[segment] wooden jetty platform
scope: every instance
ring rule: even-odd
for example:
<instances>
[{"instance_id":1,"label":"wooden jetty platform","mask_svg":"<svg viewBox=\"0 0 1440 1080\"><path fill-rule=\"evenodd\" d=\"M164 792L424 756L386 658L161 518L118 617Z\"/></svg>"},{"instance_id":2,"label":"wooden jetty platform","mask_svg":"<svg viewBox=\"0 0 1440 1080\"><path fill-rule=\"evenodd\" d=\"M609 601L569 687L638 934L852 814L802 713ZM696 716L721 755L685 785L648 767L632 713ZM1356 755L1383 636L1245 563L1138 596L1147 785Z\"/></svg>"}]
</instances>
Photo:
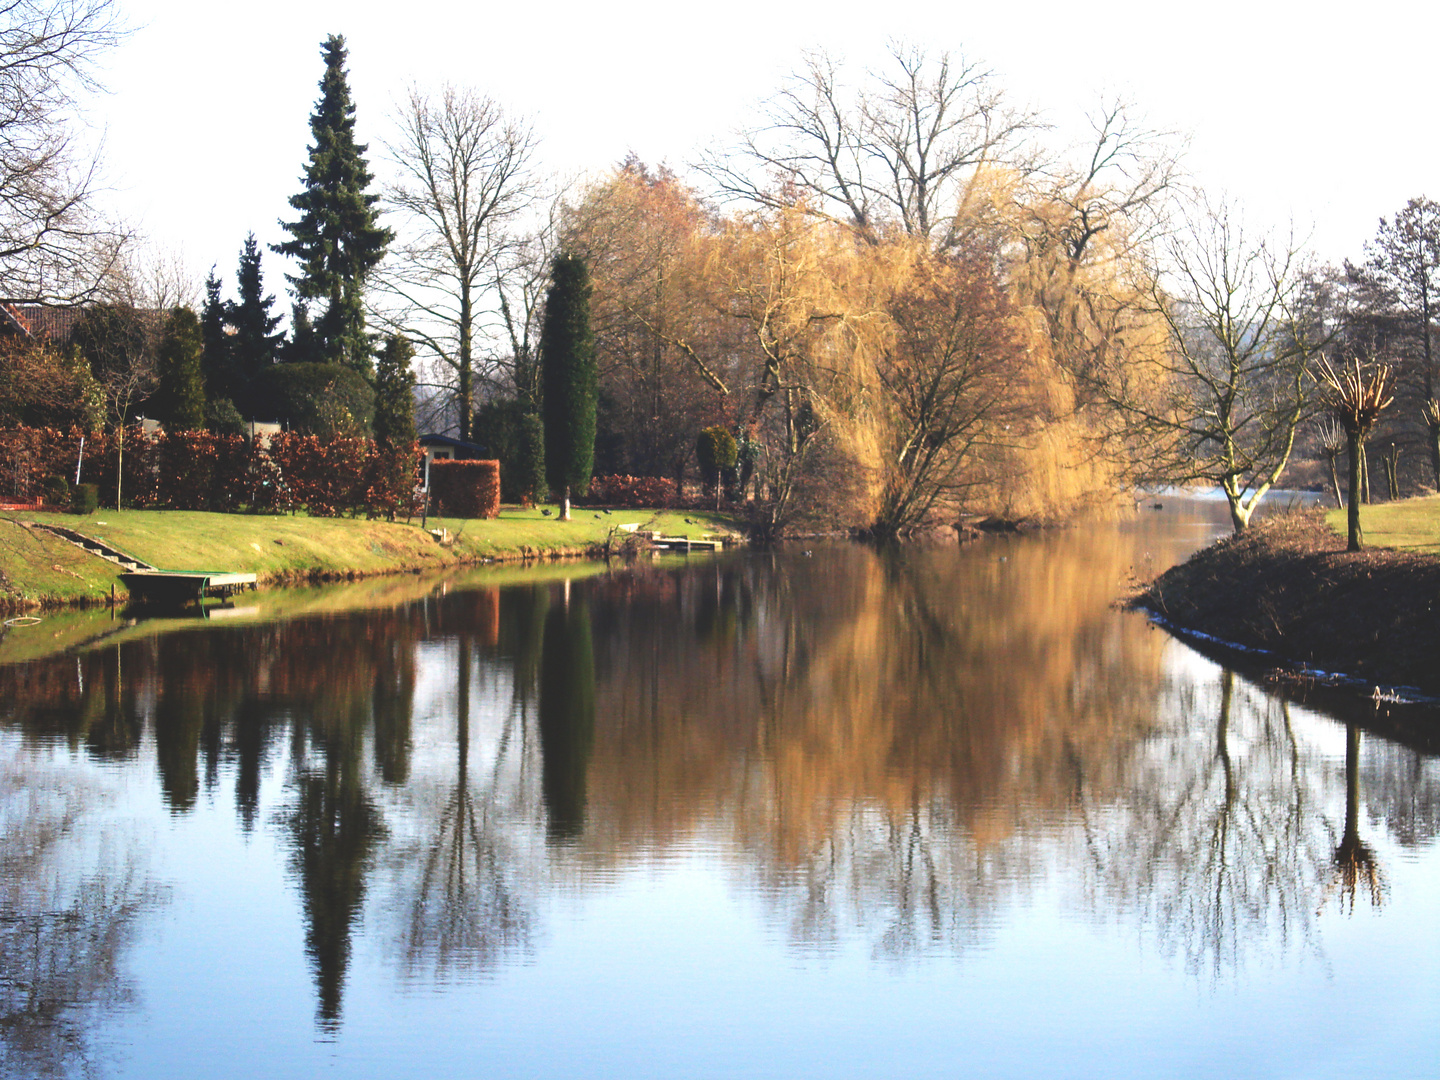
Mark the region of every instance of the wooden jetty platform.
<instances>
[{"instance_id":1,"label":"wooden jetty platform","mask_svg":"<svg viewBox=\"0 0 1440 1080\"><path fill-rule=\"evenodd\" d=\"M235 573L208 571L177 571L143 570L118 575L136 603L159 606L181 606L192 601L201 604L209 597L226 599L246 589L256 590L258 577L252 573Z\"/></svg>"},{"instance_id":2,"label":"wooden jetty platform","mask_svg":"<svg viewBox=\"0 0 1440 1080\"><path fill-rule=\"evenodd\" d=\"M656 536L651 538L650 543L655 548L661 550L687 552L685 553L702 551L713 552L722 550L724 546L723 540L711 538L699 539L692 539L688 537L666 537Z\"/></svg>"}]
</instances>

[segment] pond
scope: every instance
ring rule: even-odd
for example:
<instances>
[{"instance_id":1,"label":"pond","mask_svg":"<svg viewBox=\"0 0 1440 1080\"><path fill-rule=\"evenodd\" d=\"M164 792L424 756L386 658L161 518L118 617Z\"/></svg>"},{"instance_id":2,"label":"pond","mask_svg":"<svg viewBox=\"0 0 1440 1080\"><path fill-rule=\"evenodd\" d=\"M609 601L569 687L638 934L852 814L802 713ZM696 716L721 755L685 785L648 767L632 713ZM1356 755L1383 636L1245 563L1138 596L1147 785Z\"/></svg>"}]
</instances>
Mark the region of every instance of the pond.
<instances>
[{"instance_id":1,"label":"pond","mask_svg":"<svg viewBox=\"0 0 1440 1080\"><path fill-rule=\"evenodd\" d=\"M1130 520L1034 536L890 552L840 545L603 567L546 568L542 580L484 571L301 595L251 617L143 624L0 668L0 1075L6 1077L1275 1077L1432 1076L1440 1056L1440 775L1428 717L1394 706L1276 696L1260 671L1232 672L1112 604L1128 579L1160 571L1223 528L1224 506L1167 498Z\"/></svg>"}]
</instances>

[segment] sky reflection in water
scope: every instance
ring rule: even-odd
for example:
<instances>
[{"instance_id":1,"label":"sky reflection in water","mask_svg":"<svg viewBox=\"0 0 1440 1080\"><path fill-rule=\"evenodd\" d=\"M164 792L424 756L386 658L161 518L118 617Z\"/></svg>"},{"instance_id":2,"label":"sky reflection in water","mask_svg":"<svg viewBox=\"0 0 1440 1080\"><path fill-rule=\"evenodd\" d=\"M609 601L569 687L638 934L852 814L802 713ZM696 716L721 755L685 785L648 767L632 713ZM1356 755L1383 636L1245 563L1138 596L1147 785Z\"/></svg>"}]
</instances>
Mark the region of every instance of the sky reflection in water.
<instances>
[{"instance_id":1,"label":"sky reflection in water","mask_svg":"<svg viewBox=\"0 0 1440 1080\"><path fill-rule=\"evenodd\" d=\"M484 574L433 584L394 606L149 636L0 670L0 1076L218 1076L1248 1076L1430 1075L1437 1057L1440 771L1428 755L1267 693L1109 605L1126 574L1155 572L1204 539L1215 514L1205 508L1031 539L889 554L853 547L634 568L583 580L497 588Z\"/></svg>"}]
</instances>

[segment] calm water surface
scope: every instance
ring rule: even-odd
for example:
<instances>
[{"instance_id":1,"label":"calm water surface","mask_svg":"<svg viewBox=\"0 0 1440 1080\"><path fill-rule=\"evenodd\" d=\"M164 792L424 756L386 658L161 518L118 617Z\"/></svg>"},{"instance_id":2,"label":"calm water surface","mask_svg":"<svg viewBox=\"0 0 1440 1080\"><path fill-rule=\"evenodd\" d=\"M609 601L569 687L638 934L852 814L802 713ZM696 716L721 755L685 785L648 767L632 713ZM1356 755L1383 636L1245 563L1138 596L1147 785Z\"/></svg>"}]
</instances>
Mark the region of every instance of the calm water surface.
<instances>
[{"instance_id":1,"label":"calm water surface","mask_svg":"<svg viewBox=\"0 0 1440 1080\"><path fill-rule=\"evenodd\" d=\"M1048 536L887 554L851 546L656 565L513 585L485 573L327 593L276 616L130 627L95 645L0 667L0 1072L5 1077L1430 1077L1440 1072L1440 769L1423 736L1400 739L1384 710L1282 699L1110 605L1128 574L1159 571L1218 529L1222 507L1195 506Z\"/></svg>"}]
</instances>

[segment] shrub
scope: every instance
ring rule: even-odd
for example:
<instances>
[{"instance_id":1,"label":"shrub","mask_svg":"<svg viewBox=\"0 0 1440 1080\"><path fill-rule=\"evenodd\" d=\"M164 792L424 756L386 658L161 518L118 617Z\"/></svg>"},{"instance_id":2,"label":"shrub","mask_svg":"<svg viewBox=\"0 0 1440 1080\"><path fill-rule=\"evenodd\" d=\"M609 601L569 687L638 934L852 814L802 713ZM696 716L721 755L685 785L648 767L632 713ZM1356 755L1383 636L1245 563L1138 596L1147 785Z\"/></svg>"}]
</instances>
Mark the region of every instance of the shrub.
<instances>
[{"instance_id":1,"label":"shrub","mask_svg":"<svg viewBox=\"0 0 1440 1080\"><path fill-rule=\"evenodd\" d=\"M500 504L501 476L499 460L459 461L432 461L430 470L431 512L439 516L467 518L493 518L498 516Z\"/></svg>"},{"instance_id":2,"label":"shrub","mask_svg":"<svg viewBox=\"0 0 1440 1080\"><path fill-rule=\"evenodd\" d=\"M640 477L621 475L594 477L590 483L586 502L590 504L604 504L627 507L651 507L658 508L675 506L679 500L678 487L673 479L662 477Z\"/></svg>"},{"instance_id":3,"label":"shrub","mask_svg":"<svg viewBox=\"0 0 1440 1080\"><path fill-rule=\"evenodd\" d=\"M71 512L77 514L92 514L98 509L99 502L97 485L92 483L82 483L73 490L71 501Z\"/></svg>"}]
</instances>

